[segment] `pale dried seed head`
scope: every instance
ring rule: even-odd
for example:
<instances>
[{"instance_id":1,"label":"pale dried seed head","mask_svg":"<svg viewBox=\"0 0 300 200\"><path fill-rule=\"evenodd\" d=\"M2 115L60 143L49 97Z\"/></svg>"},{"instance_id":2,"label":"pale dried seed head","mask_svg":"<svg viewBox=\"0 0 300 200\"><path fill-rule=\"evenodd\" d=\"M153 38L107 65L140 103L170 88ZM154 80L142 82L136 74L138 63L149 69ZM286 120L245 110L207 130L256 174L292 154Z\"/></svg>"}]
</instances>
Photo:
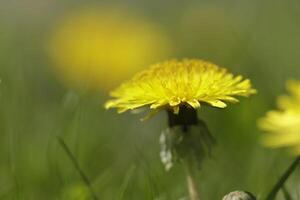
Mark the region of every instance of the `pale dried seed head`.
<instances>
[{"instance_id":1,"label":"pale dried seed head","mask_svg":"<svg viewBox=\"0 0 300 200\"><path fill-rule=\"evenodd\" d=\"M223 200L256 200L256 197L250 193L249 192L239 191L236 191L232 192L228 194L223 197Z\"/></svg>"}]
</instances>

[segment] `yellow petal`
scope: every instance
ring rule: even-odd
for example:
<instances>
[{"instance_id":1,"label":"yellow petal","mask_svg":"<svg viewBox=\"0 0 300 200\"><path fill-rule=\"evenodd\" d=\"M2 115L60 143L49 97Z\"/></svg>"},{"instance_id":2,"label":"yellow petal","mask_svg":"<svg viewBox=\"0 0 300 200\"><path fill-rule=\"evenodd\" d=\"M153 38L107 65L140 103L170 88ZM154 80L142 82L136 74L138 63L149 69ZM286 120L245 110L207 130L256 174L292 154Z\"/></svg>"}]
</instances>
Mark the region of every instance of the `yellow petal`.
<instances>
[{"instance_id":1,"label":"yellow petal","mask_svg":"<svg viewBox=\"0 0 300 200\"><path fill-rule=\"evenodd\" d=\"M225 108L227 105L223 102L219 100L211 100L206 102L208 102L208 103L215 107L221 108Z\"/></svg>"},{"instance_id":2,"label":"yellow petal","mask_svg":"<svg viewBox=\"0 0 300 200\"><path fill-rule=\"evenodd\" d=\"M199 108L200 108L201 105L200 105L199 101L194 99L194 100L187 101L187 103L191 106L196 109Z\"/></svg>"}]
</instances>

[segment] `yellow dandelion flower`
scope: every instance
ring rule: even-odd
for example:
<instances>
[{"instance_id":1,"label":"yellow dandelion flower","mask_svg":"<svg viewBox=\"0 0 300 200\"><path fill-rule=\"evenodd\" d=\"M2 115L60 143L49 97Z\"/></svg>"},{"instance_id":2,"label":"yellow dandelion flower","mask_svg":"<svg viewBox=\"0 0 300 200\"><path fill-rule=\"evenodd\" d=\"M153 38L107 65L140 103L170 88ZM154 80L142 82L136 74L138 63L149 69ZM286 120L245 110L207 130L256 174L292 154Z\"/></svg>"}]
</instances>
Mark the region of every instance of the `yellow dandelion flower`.
<instances>
[{"instance_id":1,"label":"yellow dandelion flower","mask_svg":"<svg viewBox=\"0 0 300 200\"><path fill-rule=\"evenodd\" d=\"M185 165L186 169L189 190L191 199L199 199L199 193L197 190L197 182L195 176L196 167L200 167L204 158L209 155L212 147L215 141L204 121L198 118L196 109L201 107L202 104L207 104L219 108L225 108L227 102L238 103L237 96L249 96L257 91L252 88L250 80L245 79L241 76L235 76L227 71L226 69L209 62L197 59L186 59L181 61L175 60L171 60L156 64L145 70L137 74L130 80L126 82L111 92L112 99L105 104L106 108L117 108L119 112L137 109L141 107L148 107L154 111L153 114L162 109L166 110L168 114L168 128L161 133L160 140L161 149L160 156L166 170L168 170L173 166L174 162L179 160Z\"/></svg>"},{"instance_id":2,"label":"yellow dandelion flower","mask_svg":"<svg viewBox=\"0 0 300 200\"><path fill-rule=\"evenodd\" d=\"M265 146L274 148L281 147L290 147L293 153L300 155L300 81L287 81L287 88L290 93L290 96L285 95L278 97L278 110L270 111L266 114L266 116L259 120L258 124L261 129L267 132L263 137L262 141Z\"/></svg>"},{"instance_id":3,"label":"yellow dandelion flower","mask_svg":"<svg viewBox=\"0 0 300 200\"><path fill-rule=\"evenodd\" d=\"M88 89L110 89L118 85L121 81L150 63L157 59L165 58L171 50L169 39L158 25L133 15L128 10L121 8L114 8L98 9L95 8L91 9L85 9L77 11L61 19L57 26L55 27L48 46L50 57L54 63L56 74L66 83L71 86L83 86Z\"/></svg>"},{"instance_id":4,"label":"yellow dandelion flower","mask_svg":"<svg viewBox=\"0 0 300 200\"><path fill-rule=\"evenodd\" d=\"M117 108L119 112L135 109L145 106L150 106L150 108L157 111L163 108L174 110L174 113L178 113L181 105L186 105L195 109L199 108L204 103L208 104L214 107L221 108L226 107L226 102L236 103L237 101L236 96L248 96L255 93L257 91L252 88L250 80L245 79L241 76L235 76L229 72L224 68L219 67L212 63L196 59L187 59L180 61L176 60L172 60L156 64L145 70L137 74L130 80L124 83L119 87L112 91L111 96L115 99L109 100L106 104L106 108Z\"/></svg>"}]
</instances>

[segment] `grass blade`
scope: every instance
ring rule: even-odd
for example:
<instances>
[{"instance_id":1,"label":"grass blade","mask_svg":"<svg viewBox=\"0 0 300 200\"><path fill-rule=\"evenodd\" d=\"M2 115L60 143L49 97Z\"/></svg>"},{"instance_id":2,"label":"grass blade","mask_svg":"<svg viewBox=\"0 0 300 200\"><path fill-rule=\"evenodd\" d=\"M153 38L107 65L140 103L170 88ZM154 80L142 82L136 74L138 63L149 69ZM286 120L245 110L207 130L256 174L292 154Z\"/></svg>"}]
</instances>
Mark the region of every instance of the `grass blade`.
<instances>
[{"instance_id":1,"label":"grass blade","mask_svg":"<svg viewBox=\"0 0 300 200\"><path fill-rule=\"evenodd\" d=\"M300 156L298 156L295 160L290 166L284 173L280 178L276 184L274 186L268 195L266 199L267 200L274 200L278 192L284 185L286 181L294 171L299 164L300 160Z\"/></svg>"},{"instance_id":2,"label":"grass blade","mask_svg":"<svg viewBox=\"0 0 300 200\"><path fill-rule=\"evenodd\" d=\"M283 186L282 189L283 194L285 198L285 200L292 200L292 198L289 192L286 188L287 187Z\"/></svg>"},{"instance_id":3,"label":"grass blade","mask_svg":"<svg viewBox=\"0 0 300 200\"><path fill-rule=\"evenodd\" d=\"M127 189L131 178L132 178L133 172L134 172L136 168L134 164L133 166L131 166L127 172L122 184L119 192L118 199L118 200L122 200L124 197L124 195Z\"/></svg>"},{"instance_id":4,"label":"grass blade","mask_svg":"<svg viewBox=\"0 0 300 200\"><path fill-rule=\"evenodd\" d=\"M90 180L88 178L80 167L78 162L74 155L73 155L71 151L67 145L61 137L57 136L57 139L59 143L70 159L74 167L77 171L85 184L89 190L94 200L98 200L98 198L93 190Z\"/></svg>"}]
</instances>

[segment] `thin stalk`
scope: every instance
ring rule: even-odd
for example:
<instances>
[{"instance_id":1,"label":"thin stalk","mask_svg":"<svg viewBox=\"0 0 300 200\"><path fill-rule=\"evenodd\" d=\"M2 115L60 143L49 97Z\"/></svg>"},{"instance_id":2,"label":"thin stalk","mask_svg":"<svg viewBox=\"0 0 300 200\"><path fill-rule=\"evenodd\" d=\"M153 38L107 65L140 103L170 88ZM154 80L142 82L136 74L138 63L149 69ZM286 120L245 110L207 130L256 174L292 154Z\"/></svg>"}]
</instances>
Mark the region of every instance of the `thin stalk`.
<instances>
[{"instance_id":1,"label":"thin stalk","mask_svg":"<svg viewBox=\"0 0 300 200\"><path fill-rule=\"evenodd\" d=\"M283 194L285 198L285 200L292 200L292 197L289 192L286 188L287 187L283 186L282 189Z\"/></svg>"},{"instance_id":2,"label":"thin stalk","mask_svg":"<svg viewBox=\"0 0 300 200\"><path fill-rule=\"evenodd\" d=\"M191 126L200 126L200 130L203 124L199 124L199 119L198 119L196 110L192 108L185 106L181 106L178 113L176 114L172 111L168 111L168 123L170 130L174 127L180 126L181 130L179 133L181 139L175 142L175 151L177 152L178 156L183 162L184 167L185 167L187 183L188 190L189 192L190 200L200 200L200 198L196 176L198 170L196 167L202 159L204 152L201 142L199 142L199 134L197 137L191 132ZM200 154L201 158L198 158ZM198 143L194 141L198 141Z\"/></svg>"},{"instance_id":3,"label":"thin stalk","mask_svg":"<svg viewBox=\"0 0 300 200\"><path fill-rule=\"evenodd\" d=\"M200 200L198 188L198 185L196 179L196 174L194 169L193 168L194 166L190 164L192 163L187 162L185 163L186 171L186 175L187 183L190 199L191 200Z\"/></svg>"},{"instance_id":4,"label":"thin stalk","mask_svg":"<svg viewBox=\"0 0 300 200\"><path fill-rule=\"evenodd\" d=\"M284 185L286 181L290 176L296 168L300 162L300 156L298 156L294 161L284 173L277 182L269 193L266 199L267 200L274 200L279 190L284 187Z\"/></svg>"},{"instance_id":5,"label":"thin stalk","mask_svg":"<svg viewBox=\"0 0 300 200\"><path fill-rule=\"evenodd\" d=\"M85 174L83 170L81 169L77 160L67 145L61 137L57 136L57 139L59 143L63 149L64 150L71 161L74 167L77 171L88 189L89 189L91 195L94 200L98 200L98 198L95 193L92 187L91 183L89 179Z\"/></svg>"}]
</instances>

